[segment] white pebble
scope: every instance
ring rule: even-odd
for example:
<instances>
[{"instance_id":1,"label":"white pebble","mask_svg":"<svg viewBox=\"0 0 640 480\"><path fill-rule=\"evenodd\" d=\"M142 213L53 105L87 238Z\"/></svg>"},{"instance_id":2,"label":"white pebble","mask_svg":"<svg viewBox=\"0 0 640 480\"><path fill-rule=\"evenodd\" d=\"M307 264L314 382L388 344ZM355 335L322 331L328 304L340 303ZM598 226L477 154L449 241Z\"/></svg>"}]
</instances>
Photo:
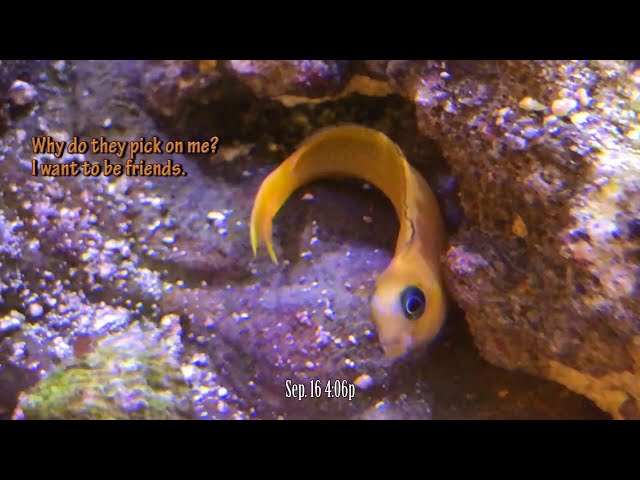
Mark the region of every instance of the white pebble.
<instances>
[{"instance_id":1,"label":"white pebble","mask_svg":"<svg viewBox=\"0 0 640 480\"><path fill-rule=\"evenodd\" d=\"M34 87L30 84L26 82L19 80L14 81L9 90L9 96L12 102L17 105L22 106L32 103L36 98L38 94Z\"/></svg>"},{"instance_id":2,"label":"white pebble","mask_svg":"<svg viewBox=\"0 0 640 480\"><path fill-rule=\"evenodd\" d=\"M219 401L217 405L217 408L218 412L224 415L224 414L228 413L229 409L229 408L226 402L222 401Z\"/></svg>"},{"instance_id":3,"label":"white pebble","mask_svg":"<svg viewBox=\"0 0 640 480\"><path fill-rule=\"evenodd\" d=\"M553 114L559 117L564 117L568 115L577 108L578 104L576 100L568 98L562 98L554 101L552 105L552 110Z\"/></svg>"},{"instance_id":4,"label":"white pebble","mask_svg":"<svg viewBox=\"0 0 640 480\"><path fill-rule=\"evenodd\" d=\"M455 104L452 100L448 99L444 104L444 110L448 113L456 113L457 111Z\"/></svg>"},{"instance_id":5,"label":"white pebble","mask_svg":"<svg viewBox=\"0 0 640 480\"><path fill-rule=\"evenodd\" d=\"M591 98L585 88L581 88L576 91L580 104L584 107L587 107L591 102Z\"/></svg>"},{"instance_id":6,"label":"white pebble","mask_svg":"<svg viewBox=\"0 0 640 480\"><path fill-rule=\"evenodd\" d=\"M210 222L214 222L215 226L219 228L224 226L224 225L226 221L226 216L223 214L219 212L215 211L212 211L207 214L207 218Z\"/></svg>"},{"instance_id":7,"label":"white pebble","mask_svg":"<svg viewBox=\"0 0 640 480\"><path fill-rule=\"evenodd\" d=\"M588 121L590 117L589 113L585 112L579 112L572 115L571 115L570 119L573 124L577 126L581 126L582 125Z\"/></svg>"},{"instance_id":8,"label":"white pebble","mask_svg":"<svg viewBox=\"0 0 640 480\"><path fill-rule=\"evenodd\" d=\"M43 313L43 308L40 304L36 303L29 305L29 313L32 317L36 318L41 316Z\"/></svg>"},{"instance_id":9,"label":"white pebble","mask_svg":"<svg viewBox=\"0 0 640 480\"><path fill-rule=\"evenodd\" d=\"M20 328L21 324L20 316L13 314L12 315L8 315L0 319L0 332L6 332L11 330Z\"/></svg>"},{"instance_id":10,"label":"white pebble","mask_svg":"<svg viewBox=\"0 0 640 480\"><path fill-rule=\"evenodd\" d=\"M125 244L124 240L108 239L104 244L105 249L113 251L121 249L124 245Z\"/></svg>"},{"instance_id":11,"label":"white pebble","mask_svg":"<svg viewBox=\"0 0 640 480\"><path fill-rule=\"evenodd\" d=\"M374 381L372 377L366 374L362 374L354 380L354 385L360 389L365 390L370 388L374 385Z\"/></svg>"},{"instance_id":12,"label":"white pebble","mask_svg":"<svg viewBox=\"0 0 640 480\"><path fill-rule=\"evenodd\" d=\"M531 97L527 96L522 99L519 103L520 108L530 111L543 111L547 108L543 104L536 100Z\"/></svg>"},{"instance_id":13,"label":"white pebble","mask_svg":"<svg viewBox=\"0 0 640 480\"><path fill-rule=\"evenodd\" d=\"M195 367L192 365L185 365L181 367L181 371L183 376L185 380L190 381L195 371Z\"/></svg>"}]
</instances>

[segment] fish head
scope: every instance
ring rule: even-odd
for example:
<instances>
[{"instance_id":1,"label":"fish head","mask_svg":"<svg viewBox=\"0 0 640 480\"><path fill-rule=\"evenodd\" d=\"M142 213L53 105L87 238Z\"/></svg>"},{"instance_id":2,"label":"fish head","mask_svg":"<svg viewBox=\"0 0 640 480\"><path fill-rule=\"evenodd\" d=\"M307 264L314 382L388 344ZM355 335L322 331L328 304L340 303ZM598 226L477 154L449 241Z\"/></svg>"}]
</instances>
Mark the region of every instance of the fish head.
<instances>
[{"instance_id":1,"label":"fish head","mask_svg":"<svg viewBox=\"0 0 640 480\"><path fill-rule=\"evenodd\" d=\"M377 279L375 289L371 299L371 315L376 328L380 343L386 357L391 359L400 357L411 350L425 346L437 336L443 326L446 315L446 300L437 271L420 257L409 255L403 255L395 257L388 267Z\"/></svg>"}]
</instances>

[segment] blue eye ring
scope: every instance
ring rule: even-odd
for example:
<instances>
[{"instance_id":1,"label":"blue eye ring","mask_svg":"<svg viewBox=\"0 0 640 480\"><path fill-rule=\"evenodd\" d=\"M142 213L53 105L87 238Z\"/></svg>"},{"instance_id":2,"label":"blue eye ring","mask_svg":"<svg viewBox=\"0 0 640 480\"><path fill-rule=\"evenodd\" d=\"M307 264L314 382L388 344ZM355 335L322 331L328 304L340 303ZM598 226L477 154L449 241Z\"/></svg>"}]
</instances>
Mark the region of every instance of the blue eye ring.
<instances>
[{"instance_id":1,"label":"blue eye ring","mask_svg":"<svg viewBox=\"0 0 640 480\"><path fill-rule=\"evenodd\" d=\"M402 311L405 317L410 320L415 320L422 316L425 310L426 304L426 299L422 290L415 286L409 286L402 291L400 295L400 299Z\"/></svg>"}]
</instances>

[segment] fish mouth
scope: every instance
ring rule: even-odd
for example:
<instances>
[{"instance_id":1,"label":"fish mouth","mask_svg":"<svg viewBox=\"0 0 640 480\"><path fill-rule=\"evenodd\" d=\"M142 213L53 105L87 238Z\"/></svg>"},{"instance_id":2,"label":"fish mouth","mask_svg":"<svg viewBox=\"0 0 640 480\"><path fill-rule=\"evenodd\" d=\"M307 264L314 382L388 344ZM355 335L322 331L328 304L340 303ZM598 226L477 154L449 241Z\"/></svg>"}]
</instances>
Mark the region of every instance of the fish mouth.
<instances>
[{"instance_id":1,"label":"fish mouth","mask_svg":"<svg viewBox=\"0 0 640 480\"><path fill-rule=\"evenodd\" d=\"M381 347L386 358L391 360L392 359L397 359L407 354L411 347L411 343L412 343L410 338L402 338L389 341L381 342Z\"/></svg>"}]
</instances>

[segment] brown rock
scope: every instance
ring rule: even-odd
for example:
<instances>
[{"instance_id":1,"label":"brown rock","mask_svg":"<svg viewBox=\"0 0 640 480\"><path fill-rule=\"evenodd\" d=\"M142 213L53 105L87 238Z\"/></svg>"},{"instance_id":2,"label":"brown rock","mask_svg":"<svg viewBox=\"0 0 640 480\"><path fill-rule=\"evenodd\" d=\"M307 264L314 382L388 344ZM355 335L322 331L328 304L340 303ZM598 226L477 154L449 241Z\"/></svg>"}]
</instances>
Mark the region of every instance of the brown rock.
<instances>
[{"instance_id":1,"label":"brown rock","mask_svg":"<svg viewBox=\"0 0 640 480\"><path fill-rule=\"evenodd\" d=\"M229 71L252 89L256 95L263 97L276 97L284 95L302 96L311 98L332 96L340 92L348 82L350 75L349 68L350 62L334 60L276 60L272 61L256 60L231 60L226 62L226 67Z\"/></svg>"},{"instance_id":2,"label":"brown rock","mask_svg":"<svg viewBox=\"0 0 640 480\"><path fill-rule=\"evenodd\" d=\"M436 140L461 183L461 200L470 224L454 238L446 259L447 275L452 294L466 312L476 345L487 360L508 369L520 369L557 381L589 397L616 418L636 418L640 399L640 297L638 293L639 241L627 235L635 219L633 205L640 204L640 160L625 132L638 125L630 104L637 90L624 62L550 61L506 61L498 62L448 62L441 64L407 63L394 77L414 80L397 83L407 98L415 98L420 133ZM558 97L575 107L586 92L594 101L584 107L590 121L575 124L568 119L544 117L542 113L518 108L522 98L532 97L556 110ZM517 217L527 225L527 238L517 238L511 227Z\"/></svg>"}]
</instances>

